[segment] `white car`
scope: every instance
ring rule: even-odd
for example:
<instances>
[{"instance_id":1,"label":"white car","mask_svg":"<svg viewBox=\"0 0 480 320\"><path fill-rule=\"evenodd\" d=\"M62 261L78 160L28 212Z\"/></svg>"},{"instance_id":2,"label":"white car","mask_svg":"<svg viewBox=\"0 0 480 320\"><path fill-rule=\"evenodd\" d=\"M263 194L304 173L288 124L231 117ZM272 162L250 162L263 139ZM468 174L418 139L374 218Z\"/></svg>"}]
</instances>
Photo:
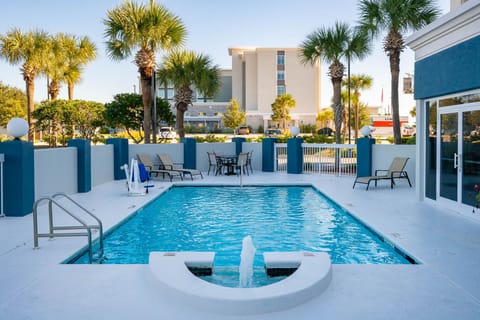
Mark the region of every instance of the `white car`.
<instances>
[{"instance_id":1,"label":"white car","mask_svg":"<svg viewBox=\"0 0 480 320\"><path fill-rule=\"evenodd\" d=\"M163 139L175 139L176 137L176 132L174 128L170 127L160 127L159 132L159 136Z\"/></svg>"}]
</instances>

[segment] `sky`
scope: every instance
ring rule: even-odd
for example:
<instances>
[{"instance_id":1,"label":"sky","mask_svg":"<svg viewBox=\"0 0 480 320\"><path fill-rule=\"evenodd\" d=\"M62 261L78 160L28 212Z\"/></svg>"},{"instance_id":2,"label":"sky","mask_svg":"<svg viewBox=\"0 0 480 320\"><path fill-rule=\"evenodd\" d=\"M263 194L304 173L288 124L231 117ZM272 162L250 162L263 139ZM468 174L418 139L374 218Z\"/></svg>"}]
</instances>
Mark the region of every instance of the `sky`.
<instances>
[{"instance_id":1,"label":"sky","mask_svg":"<svg viewBox=\"0 0 480 320\"><path fill-rule=\"evenodd\" d=\"M240 1L222 0L164 0L159 2L164 5L174 14L181 18L187 29L186 49L209 55L215 64L222 68L231 69L231 58L228 54L228 47L298 47L310 33L319 28L332 26L337 21L347 22L354 27L358 21L358 0L338 0L334 1L316 0L244 0ZM112 101L114 94L138 91L138 73L133 61L133 56L121 61L113 61L106 54L103 22L108 11L121 4L125 0L84 0L80 1L62 0L0 0L0 34L5 34L13 28L19 28L24 32L38 28L53 34L62 32L80 36L87 36L97 45L98 58L86 66L81 82L75 87L74 98L79 99L106 102ZM382 38L375 40L373 53L362 61L352 61L351 74L367 74L374 78L372 88L362 93L361 100L370 106L382 106L381 98L383 90L383 108L388 111L390 96L390 75L388 59L381 47ZM4 58L0 58L0 82L25 90L25 84L20 72L20 65L9 65ZM322 63L322 108L330 105L333 89L327 73L328 65ZM401 56L400 77L414 73L414 53L407 47ZM38 77L35 82L35 102L47 99L46 78ZM414 105L413 96L400 93L400 115L407 115ZM436 0L438 7L443 14L448 13L450 0ZM59 98L67 99L67 88L63 85ZM164 52L159 52L156 61L160 62ZM147 4L148 0L136 0Z\"/></svg>"}]
</instances>

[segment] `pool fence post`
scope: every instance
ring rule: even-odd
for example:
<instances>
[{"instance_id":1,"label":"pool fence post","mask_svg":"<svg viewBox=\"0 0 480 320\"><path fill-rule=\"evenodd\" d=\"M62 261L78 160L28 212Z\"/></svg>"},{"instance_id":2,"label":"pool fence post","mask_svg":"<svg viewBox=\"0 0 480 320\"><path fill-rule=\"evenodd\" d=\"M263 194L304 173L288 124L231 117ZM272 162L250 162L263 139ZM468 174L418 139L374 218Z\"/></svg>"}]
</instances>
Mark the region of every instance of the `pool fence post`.
<instances>
[{"instance_id":1,"label":"pool fence post","mask_svg":"<svg viewBox=\"0 0 480 320\"><path fill-rule=\"evenodd\" d=\"M34 148L32 143L16 139L0 143L0 154L3 154L3 161L1 161L3 169L3 173L2 178L3 180L1 205L2 209L1 213L7 216L24 216L32 212L35 197L34 168Z\"/></svg>"},{"instance_id":2,"label":"pool fence post","mask_svg":"<svg viewBox=\"0 0 480 320\"><path fill-rule=\"evenodd\" d=\"M287 173L300 174L303 172L303 150L302 148L303 138L299 137L295 137L287 139Z\"/></svg>"},{"instance_id":3,"label":"pool fence post","mask_svg":"<svg viewBox=\"0 0 480 320\"><path fill-rule=\"evenodd\" d=\"M180 143L183 143L184 152L183 167L186 169L196 169L196 139L194 138L182 138Z\"/></svg>"},{"instance_id":4,"label":"pool fence post","mask_svg":"<svg viewBox=\"0 0 480 320\"><path fill-rule=\"evenodd\" d=\"M86 139L79 139L72 139L68 141L68 147L77 147L77 192L82 193L91 191L91 141Z\"/></svg>"},{"instance_id":5,"label":"pool fence post","mask_svg":"<svg viewBox=\"0 0 480 320\"><path fill-rule=\"evenodd\" d=\"M120 138L108 138L105 143L113 145L114 151L114 180L121 180L126 179L124 169L123 171L122 166L129 163L129 148L128 139Z\"/></svg>"},{"instance_id":6,"label":"pool fence post","mask_svg":"<svg viewBox=\"0 0 480 320\"><path fill-rule=\"evenodd\" d=\"M373 138L367 137L362 138L357 138L357 177L371 176L372 170L372 158L373 146L376 140Z\"/></svg>"},{"instance_id":7,"label":"pool fence post","mask_svg":"<svg viewBox=\"0 0 480 320\"><path fill-rule=\"evenodd\" d=\"M262 171L265 172L274 172L275 170L275 165L274 161L275 157L274 155L275 151L275 143L277 142L277 138L266 138L262 140Z\"/></svg>"},{"instance_id":8,"label":"pool fence post","mask_svg":"<svg viewBox=\"0 0 480 320\"><path fill-rule=\"evenodd\" d=\"M232 137L232 142L235 143L235 154L238 156L243 150L243 142L246 142L246 138L242 137L234 137L233 139Z\"/></svg>"}]
</instances>

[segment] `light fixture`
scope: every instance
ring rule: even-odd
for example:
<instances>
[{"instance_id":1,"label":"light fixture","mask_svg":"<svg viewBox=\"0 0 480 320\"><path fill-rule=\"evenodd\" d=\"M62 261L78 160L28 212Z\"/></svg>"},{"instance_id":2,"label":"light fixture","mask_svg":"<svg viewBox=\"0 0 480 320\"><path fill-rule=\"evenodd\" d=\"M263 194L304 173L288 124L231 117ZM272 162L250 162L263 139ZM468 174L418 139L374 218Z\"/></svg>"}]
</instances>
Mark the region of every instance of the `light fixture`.
<instances>
[{"instance_id":1,"label":"light fixture","mask_svg":"<svg viewBox=\"0 0 480 320\"><path fill-rule=\"evenodd\" d=\"M297 136L300 132L300 128L297 126L293 126L290 128L290 132L294 137L298 137Z\"/></svg>"},{"instance_id":2,"label":"light fixture","mask_svg":"<svg viewBox=\"0 0 480 320\"><path fill-rule=\"evenodd\" d=\"M29 127L27 121L22 118L13 118L8 122L7 127L7 134L11 136L18 140L22 137L28 134Z\"/></svg>"},{"instance_id":3,"label":"light fixture","mask_svg":"<svg viewBox=\"0 0 480 320\"><path fill-rule=\"evenodd\" d=\"M371 128L369 126L365 126L360 129L361 134L365 137L369 137L371 133Z\"/></svg>"}]
</instances>

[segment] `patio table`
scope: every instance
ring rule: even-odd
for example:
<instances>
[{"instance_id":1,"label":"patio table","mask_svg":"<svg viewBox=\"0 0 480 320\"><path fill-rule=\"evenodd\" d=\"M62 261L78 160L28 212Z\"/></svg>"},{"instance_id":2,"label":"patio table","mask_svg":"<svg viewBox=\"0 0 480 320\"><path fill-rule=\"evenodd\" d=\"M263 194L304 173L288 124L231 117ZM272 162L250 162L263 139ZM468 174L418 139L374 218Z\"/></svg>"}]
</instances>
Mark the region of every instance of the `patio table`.
<instances>
[{"instance_id":1,"label":"patio table","mask_svg":"<svg viewBox=\"0 0 480 320\"><path fill-rule=\"evenodd\" d=\"M222 165L226 167L227 169L226 175L235 175L235 171L234 170L237 163L238 156L236 155L216 155L217 159L218 159L221 161Z\"/></svg>"}]
</instances>

